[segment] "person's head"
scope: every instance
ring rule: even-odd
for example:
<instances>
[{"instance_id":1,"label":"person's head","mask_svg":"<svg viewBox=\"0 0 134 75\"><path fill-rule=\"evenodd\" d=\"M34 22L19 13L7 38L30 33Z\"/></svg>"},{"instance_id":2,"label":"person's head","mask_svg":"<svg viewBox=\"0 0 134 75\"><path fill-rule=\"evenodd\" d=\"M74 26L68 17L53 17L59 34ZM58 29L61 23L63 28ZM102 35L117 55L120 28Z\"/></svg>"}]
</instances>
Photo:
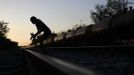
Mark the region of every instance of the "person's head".
<instances>
[{"instance_id":1,"label":"person's head","mask_svg":"<svg viewBox=\"0 0 134 75\"><path fill-rule=\"evenodd\" d=\"M30 19L30 20L34 25L36 23L37 19L35 16L32 16Z\"/></svg>"}]
</instances>

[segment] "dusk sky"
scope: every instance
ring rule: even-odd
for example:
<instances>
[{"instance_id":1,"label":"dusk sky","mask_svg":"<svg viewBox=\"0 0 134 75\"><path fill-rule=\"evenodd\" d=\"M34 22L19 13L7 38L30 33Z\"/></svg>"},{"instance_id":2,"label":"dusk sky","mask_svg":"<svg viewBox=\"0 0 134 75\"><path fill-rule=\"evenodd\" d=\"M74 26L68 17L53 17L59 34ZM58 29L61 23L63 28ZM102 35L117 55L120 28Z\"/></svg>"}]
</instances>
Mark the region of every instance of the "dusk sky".
<instances>
[{"instance_id":1,"label":"dusk sky","mask_svg":"<svg viewBox=\"0 0 134 75\"><path fill-rule=\"evenodd\" d=\"M93 11L95 4L105 4L105 1L107 0L0 0L0 20L4 20L4 21L9 23L8 27L10 28L10 32L8 34L8 38L13 39L11 40L19 42L19 45L28 45L30 42L30 32L32 32L36 33L36 28L29 20L31 16L35 16L42 20L46 25L48 25L52 31L56 32L60 32L69 29L71 29L74 25L79 24L81 19L84 20L81 22L88 25L92 23L91 19L90 18L90 12L91 8Z\"/></svg>"}]
</instances>

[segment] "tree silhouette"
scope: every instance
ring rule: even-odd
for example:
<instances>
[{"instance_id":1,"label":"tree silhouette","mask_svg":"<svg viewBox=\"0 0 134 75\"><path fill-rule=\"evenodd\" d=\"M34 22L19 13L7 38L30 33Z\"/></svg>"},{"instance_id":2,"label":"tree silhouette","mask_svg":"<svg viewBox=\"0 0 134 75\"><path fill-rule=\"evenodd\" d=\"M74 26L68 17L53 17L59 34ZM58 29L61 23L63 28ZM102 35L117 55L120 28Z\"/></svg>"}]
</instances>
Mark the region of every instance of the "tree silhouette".
<instances>
[{"instance_id":1,"label":"tree silhouette","mask_svg":"<svg viewBox=\"0 0 134 75\"><path fill-rule=\"evenodd\" d=\"M0 21L0 37L6 37L7 32L8 34L9 28L6 26L9 24L3 21Z\"/></svg>"},{"instance_id":2,"label":"tree silhouette","mask_svg":"<svg viewBox=\"0 0 134 75\"><path fill-rule=\"evenodd\" d=\"M107 1L106 5L102 5L98 4L95 6L95 11L91 11L93 10L89 11L91 12L91 17L94 23L96 23L110 16L112 16L116 14L120 14L121 13L125 11L123 10L127 10L128 6L128 0L107 0Z\"/></svg>"},{"instance_id":3,"label":"tree silhouette","mask_svg":"<svg viewBox=\"0 0 134 75\"><path fill-rule=\"evenodd\" d=\"M5 48L3 49L8 48L14 48L18 46L18 43L13 41L12 41L6 37L6 35L9 31L9 29L7 25L9 24L3 21L0 21L0 49L1 49Z\"/></svg>"}]
</instances>

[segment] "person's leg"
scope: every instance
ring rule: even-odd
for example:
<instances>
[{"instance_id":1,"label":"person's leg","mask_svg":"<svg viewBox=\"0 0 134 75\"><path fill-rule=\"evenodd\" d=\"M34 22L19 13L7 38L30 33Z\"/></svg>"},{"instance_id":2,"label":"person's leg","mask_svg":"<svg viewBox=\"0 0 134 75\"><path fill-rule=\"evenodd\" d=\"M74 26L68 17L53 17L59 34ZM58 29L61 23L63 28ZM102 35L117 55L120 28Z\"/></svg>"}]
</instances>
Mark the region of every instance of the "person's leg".
<instances>
[{"instance_id":1,"label":"person's leg","mask_svg":"<svg viewBox=\"0 0 134 75\"><path fill-rule=\"evenodd\" d=\"M41 35L43 36L40 38L40 45L43 46L43 41L45 41L45 35Z\"/></svg>"},{"instance_id":2,"label":"person's leg","mask_svg":"<svg viewBox=\"0 0 134 75\"><path fill-rule=\"evenodd\" d=\"M52 33L44 33L41 38L40 41L40 45L46 45L42 43L44 42L43 41L47 40L51 34Z\"/></svg>"}]
</instances>

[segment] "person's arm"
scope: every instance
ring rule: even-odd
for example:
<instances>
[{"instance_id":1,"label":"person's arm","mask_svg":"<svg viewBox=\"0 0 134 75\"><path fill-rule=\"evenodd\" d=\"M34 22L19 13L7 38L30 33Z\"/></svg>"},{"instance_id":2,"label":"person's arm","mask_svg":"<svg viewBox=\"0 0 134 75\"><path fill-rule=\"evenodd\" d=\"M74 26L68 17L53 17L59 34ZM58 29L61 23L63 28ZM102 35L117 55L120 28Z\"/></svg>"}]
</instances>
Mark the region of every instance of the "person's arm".
<instances>
[{"instance_id":1,"label":"person's arm","mask_svg":"<svg viewBox=\"0 0 134 75\"><path fill-rule=\"evenodd\" d=\"M34 34L34 38L35 37L43 31L38 30L40 31L36 31L38 32Z\"/></svg>"}]
</instances>

